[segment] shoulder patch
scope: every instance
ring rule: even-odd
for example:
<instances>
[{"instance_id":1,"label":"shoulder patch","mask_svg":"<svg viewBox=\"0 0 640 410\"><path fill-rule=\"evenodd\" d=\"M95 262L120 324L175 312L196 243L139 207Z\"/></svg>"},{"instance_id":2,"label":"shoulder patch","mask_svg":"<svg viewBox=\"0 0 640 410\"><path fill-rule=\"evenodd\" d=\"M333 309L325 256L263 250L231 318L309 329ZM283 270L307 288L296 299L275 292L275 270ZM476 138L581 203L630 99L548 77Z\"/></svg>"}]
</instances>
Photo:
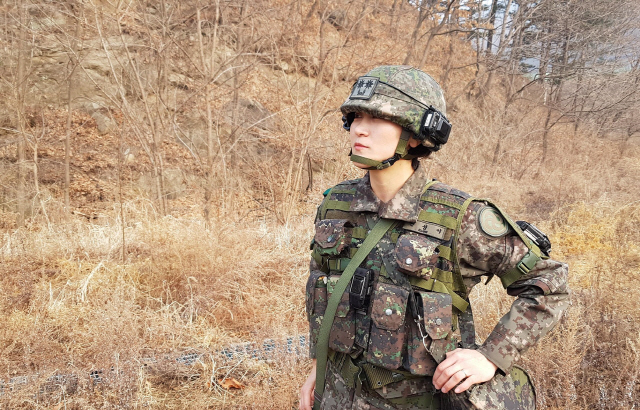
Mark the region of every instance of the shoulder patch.
<instances>
[{"instance_id":1,"label":"shoulder patch","mask_svg":"<svg viewBox=\"0 0 640 410\"><path fill-rule=\"evenodd\" d=\"M323 192L323 196L326 197L331 190L333 188L329 188Z\"/></svg>"},{"instance_id":2,"label":"shoulder patch","mask_svg":"<svg viewBox=\"0 0 640 410\"><path fill-rule=\"evenodd\" d=\"M509 231L509 225L499 211L492 207L486 206L480 210L478 217L478 222L481 229L484 233L492 237L500 237L506 235Z\"/></svg>"}]
</instances>

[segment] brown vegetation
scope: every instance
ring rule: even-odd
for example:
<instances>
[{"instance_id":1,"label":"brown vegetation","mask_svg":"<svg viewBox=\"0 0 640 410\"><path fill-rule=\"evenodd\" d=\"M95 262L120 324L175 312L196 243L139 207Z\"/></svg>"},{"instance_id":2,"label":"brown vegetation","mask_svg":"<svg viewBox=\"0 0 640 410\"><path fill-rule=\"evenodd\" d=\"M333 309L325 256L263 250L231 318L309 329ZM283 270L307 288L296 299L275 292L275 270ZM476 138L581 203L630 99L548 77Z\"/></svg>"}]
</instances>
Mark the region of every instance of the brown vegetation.
<instances>
[{"instance_id":1,"label":"brown vegetation","mask_svg":"<svg viewBox=\"0 0 640 410\"><path fill-rule=\"evenodd\" d=\"M323 190L344 179L361 176L346 158L347 144L337 109L355 78L375 65L408 62L432 74L445 87L454 129L450 143L425 163L431 175L481 197L491 197L514 216L531 221L551 235L554 258L570 262L573 304L559 327L526 355L525 362L537 383L541 409L628 409L640 402L640 337L638 280L640 273L640 145L637 126L639 74L634 9L613 1L492 1L492 12L480 14L478 1L237 1L16 1L0 1L0 90L5 97L0 102L0 284L0 408L230 408L292 409L310 364L305 357L278 351L266 360L248 357L225 360L219 350L238 343L280 340L307 332L303 296L313 218ZM474 309L480 318L479 335L484 338L511 301L495 282L473 294ZM514 3L510 30L500 29L499 8ZM521 67L535 57L542 68L538 77L524 76ZM247 387L240 390L224 390L218 380L231 376ZM179 363L190 352L200 358L193 365Z\"/></svg>"}]
</instances>

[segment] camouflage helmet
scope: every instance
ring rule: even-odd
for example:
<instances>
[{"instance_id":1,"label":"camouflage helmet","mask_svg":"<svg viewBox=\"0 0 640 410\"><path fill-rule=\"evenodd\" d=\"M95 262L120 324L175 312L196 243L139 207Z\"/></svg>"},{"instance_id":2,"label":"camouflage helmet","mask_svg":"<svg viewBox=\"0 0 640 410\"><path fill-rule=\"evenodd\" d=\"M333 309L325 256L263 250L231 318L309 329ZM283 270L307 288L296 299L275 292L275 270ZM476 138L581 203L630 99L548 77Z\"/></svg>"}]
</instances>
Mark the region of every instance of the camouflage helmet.
<instances>
[{"instance_id":1,"label":"camouflage helmet","mask_svg":"<svg viewBox=\"0 0 640 410\"><path fill-rule=\"evenodd\" d=\"M442 89L436 81L429 75L422 71L410 66L396 66L392 65L376 67L357 80L353 87L350 95L340 108L345 118L345 128L348 129L354 117L354 112L363 112L396 123L413 134L414 138L421 141L424 146L436 150L447 141L450 128L450 124L446 119L446 105ZM444 136L434 130L433 126L438 127L438 120L445 122L444 128L446 132ZM427 120L431 121L431 128L425 127ZM429 113L435 114L435 125L433 124L434 116L429 117Z\"/></svg>"}]
</instances>

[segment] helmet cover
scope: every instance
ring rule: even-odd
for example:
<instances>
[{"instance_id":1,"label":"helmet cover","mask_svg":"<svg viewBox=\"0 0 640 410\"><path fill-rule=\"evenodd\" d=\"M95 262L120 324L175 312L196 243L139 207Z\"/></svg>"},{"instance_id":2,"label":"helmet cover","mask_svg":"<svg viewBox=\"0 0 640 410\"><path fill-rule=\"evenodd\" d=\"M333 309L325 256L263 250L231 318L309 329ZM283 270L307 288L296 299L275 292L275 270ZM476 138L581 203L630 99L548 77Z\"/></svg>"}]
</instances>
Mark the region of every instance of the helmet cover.
<instances>
[{"instance_id":1,"label":"helmet cover","mask_svg":"<svg viewBox=\"0 0 640 410\"><path fill-rule=\"evenodd\" d=\"M433 147L439 144L426 138L421 131L423 116L430 105L446 116L446 105L442 89L432 77L422 71L410 66L379 66L368 72L364 77L360 77L354 85L350 95L340 108L342 113L349 118L349 113L363 112L395 123L413 133L415 138L420 140L425 147Z\"/></svg>"}]
</instances>

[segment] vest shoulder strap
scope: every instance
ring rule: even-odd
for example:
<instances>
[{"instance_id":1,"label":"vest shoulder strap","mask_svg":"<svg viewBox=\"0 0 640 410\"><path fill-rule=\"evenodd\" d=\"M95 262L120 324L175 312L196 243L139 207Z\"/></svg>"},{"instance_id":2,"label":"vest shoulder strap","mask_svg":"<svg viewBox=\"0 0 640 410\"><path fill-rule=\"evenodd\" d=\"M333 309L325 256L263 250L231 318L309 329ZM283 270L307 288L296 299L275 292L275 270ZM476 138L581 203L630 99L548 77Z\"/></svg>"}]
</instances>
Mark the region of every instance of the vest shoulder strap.
<instances>
[{"instance_id":1,"label":"vest shoulder strap","mask_svg":"<svg viewBox=\"0 0 640 410\"><path fill-rule=\"evenodd\" d=\"M356 191L355 186L359 180L348 180L329 188L323 192L324 198L319 210L319 218L324 219L328 210L334 209L336 210L349 211L352 197L355 195Z\"/></svg>"},{"instance_id":2,"label":"vest shoulder strap","mask_svg":"<svg viewBox=\"0 0 640 410\"><path fill-rule=\"evenodd\" d=\"M510 269L503 275L499 277L505 289L533 269L535 265L539 260L548 258L530 238L526 236L520 227L490 199L478 199L478 201L483 202L495 208L507 223L520 238L524 243L528 247L529 251L516 266Z\"/></svg>"}]
</instances>

